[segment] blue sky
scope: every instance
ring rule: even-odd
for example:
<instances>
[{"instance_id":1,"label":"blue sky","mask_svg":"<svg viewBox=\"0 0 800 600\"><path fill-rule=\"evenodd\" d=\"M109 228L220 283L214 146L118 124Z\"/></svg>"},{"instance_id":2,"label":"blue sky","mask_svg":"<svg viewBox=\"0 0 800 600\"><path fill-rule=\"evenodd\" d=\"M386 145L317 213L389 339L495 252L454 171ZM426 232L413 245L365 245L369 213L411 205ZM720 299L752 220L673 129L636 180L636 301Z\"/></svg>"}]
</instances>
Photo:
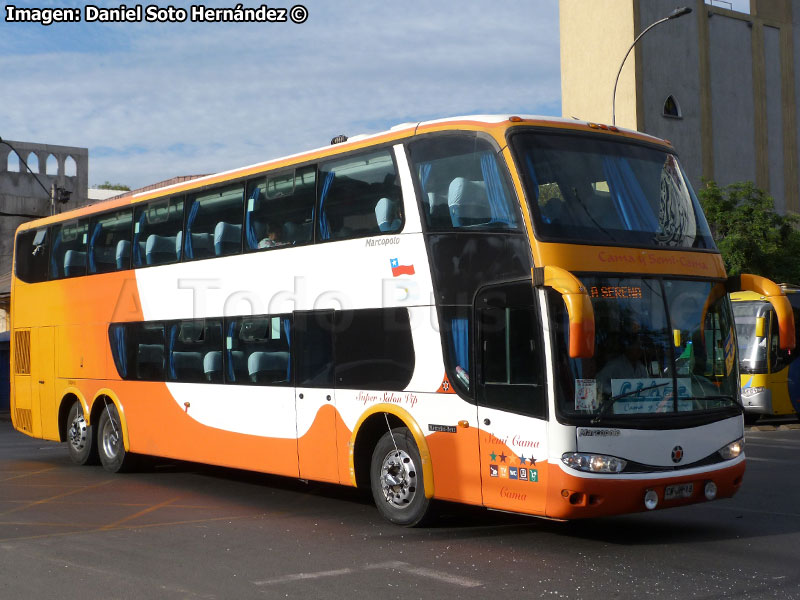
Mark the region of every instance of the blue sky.
<instances>
[{"instance_id":1,"label":"blue sky","mask_svg":"<svg viewBox=\"0 0 800 600\"><path fill-rule=\"evenodd\" d=\"M333 135L376 132L401 122L491 111L560 115L560 92L557 0L473 2L463 1L350 2L306 0L309 16L305 23L229 24L190 23L56 24L49 26L0 22L0 135L5 139L88 147L90 152L90 185L109 181L137 187L177 175L216 172L328 144ZM19 7L73 6L83 9L85 2L16 1ZM206 6L234 7L237 3L207 1ZM97 2L102 6L119 6L120 2ZM290 8L290 3L268 5ZM171 2L185 8L191 3Z\"/></svg>"},{"instance_id":2,"label":"blue sky","mask_svg":"<svg viewBox=\"0 0 800 600\"><path fill-rule=\"evenodd\" d=\"M90 185L109 181L137 187L179 175L217 172L325 145L336 135L377 132L402 122L473 113L529 113L560 116L560 97L558 0L454 0L387 2L304 0L310 16L305 23L135 23L23 24L0 22L0 138L90 148ZM86 7L87 1L17 0L16 7ZM206 6L233 8L237 2L208 0ZM122 2L96 1L97 6L118 7ZM172 6L187 7L192 3L172 1ZM292 1L269 6L291 8ZM259 2L245 1L244 6L260 6ZM733 0L737 8L748 0Z\"/></svg>"}]
</instances>

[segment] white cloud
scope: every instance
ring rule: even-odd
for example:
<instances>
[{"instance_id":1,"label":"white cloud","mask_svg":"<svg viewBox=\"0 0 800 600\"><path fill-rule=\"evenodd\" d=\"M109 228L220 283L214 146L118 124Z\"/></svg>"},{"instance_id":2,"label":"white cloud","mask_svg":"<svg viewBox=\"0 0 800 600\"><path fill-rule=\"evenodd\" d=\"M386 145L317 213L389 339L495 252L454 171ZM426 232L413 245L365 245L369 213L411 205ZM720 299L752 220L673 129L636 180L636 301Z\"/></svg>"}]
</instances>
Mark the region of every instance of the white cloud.
<instances>
[{"instance_id":1,"label":"white cloud","mask_svg":"<svg viewBox=\"0 0 800 600\"><path fill-rule=\"evenodd\" d=\"M359 4L355 2L306 2L311 18L304 24L141 24L50 26L48 38L32 35L27 27L5 25L6 42L1 44L0 136L10 139L90 147L90 182L114 181L139 186L177 175L220 171L324 145L335 135L375 131L403 121L477 112L558 113L560 105L557 0L524 3L501 0L493 2L420 2ZM70 36L56 27L74 27Z\"/></svg>"}]
</instances>

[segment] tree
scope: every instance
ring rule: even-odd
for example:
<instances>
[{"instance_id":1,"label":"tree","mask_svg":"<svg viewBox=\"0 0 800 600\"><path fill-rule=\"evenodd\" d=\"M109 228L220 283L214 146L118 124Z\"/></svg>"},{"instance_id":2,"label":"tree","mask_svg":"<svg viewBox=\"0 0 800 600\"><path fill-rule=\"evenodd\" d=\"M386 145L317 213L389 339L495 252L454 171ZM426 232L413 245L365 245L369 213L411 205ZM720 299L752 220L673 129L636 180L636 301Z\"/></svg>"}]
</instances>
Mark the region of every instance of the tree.
<instances>
[{"instance_id":1,"label":"tree","mask_svg":"<svg viewBox=\"0 0 800 600\"><path fill-rule=\"evenodd\" d=\"M113 190L126 191L131 191L131 188L125 185L121 184L112 184L108 181L105 181L105 183L98 185L97 189Z\"/></svg>"},{"instance_id":2,"label":"tree","mask_svg":"<svg viewBox=\"0 0 800 600\"><path fill-rule=\"evenodd\" d=\"M728 275L751 273L766 277L777 282L800 283L800 231L796 228L800 223L800 217L793 214L781 215L775 212L773 198L750 182L736 182L721 189L714 181L705 181L699 195L699 200L708 220L712 235L722 255Z\"/></svg>"}]
</instances>

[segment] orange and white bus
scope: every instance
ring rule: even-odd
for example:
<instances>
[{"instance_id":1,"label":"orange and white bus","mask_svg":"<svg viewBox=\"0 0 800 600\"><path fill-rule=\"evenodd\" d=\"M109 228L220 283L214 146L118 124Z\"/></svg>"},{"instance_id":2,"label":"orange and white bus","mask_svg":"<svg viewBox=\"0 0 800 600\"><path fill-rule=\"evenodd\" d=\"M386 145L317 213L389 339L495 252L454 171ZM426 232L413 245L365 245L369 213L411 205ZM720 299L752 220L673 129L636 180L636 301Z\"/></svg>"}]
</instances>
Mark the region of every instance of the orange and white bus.
<instances>
[{"instance_id":1,"label":"orange and white bus","mask_svg":"<svg viewBox=\"0 0 800 600\"><path fill-rule=\"evenodd\" d=\"M669 143L642 134L591 123L534 117L476 116L400 125L384 133L344 141L313 151L118 199L25 224L17 230L12 295L12 415L15 428L29 435L64 442L76 463L100 462L110 471L124 470L139 453L370 488L381 513L395 524L418 525L438 499L560 519L591 517L674 506L733 495L741 485L745 463L734 322L727 291L750 288L770 299L781 322L781 345L794 346L791 310L777 285L750 275L728 280L698 203Z\"/></svg>"}]
</instances>

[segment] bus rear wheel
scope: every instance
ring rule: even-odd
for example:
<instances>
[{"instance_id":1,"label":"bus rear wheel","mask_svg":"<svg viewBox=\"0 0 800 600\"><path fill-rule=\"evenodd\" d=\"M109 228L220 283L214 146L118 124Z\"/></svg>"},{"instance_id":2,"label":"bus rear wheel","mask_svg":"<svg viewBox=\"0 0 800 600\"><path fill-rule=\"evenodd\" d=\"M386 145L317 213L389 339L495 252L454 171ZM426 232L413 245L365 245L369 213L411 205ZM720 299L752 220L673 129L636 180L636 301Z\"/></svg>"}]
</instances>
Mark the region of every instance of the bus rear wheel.
<instances>
[{"instance_id":1,"label":"bus rear wheel","mask_svg":"<svg viewBox=\"0 0 800 600\"><path fill-rule=\"evenodd\" d=\"M73 463L80 465L93 464L97 464L98 460L98 454L94 436L94 428L88 424L85 418L82 406L77 400L72 406L68 414L67 421L66 437L69 455Z\"/></svg>"},{"instance_id":2,"label":"bus rear wheel","mask_svg":"<svg viewBox=\"0 0 800 600\"><path fill-rule=\"evenodd\" d=\"M100 414L97 433L97 449L102 466L109 472L120 472L129 467L132 459L131 455L125 449L120 418L117 408L112 402L108 402Z\"/></svg>"},{"instance_id":3,"label":"bus rear wheel","mask_svg":"<svg viewBox=\"0 0 800 600\"><path fill-rule=\"evenodd\" d=\"M393 429L382 436L373 452L370 471L370 480L373 497L379 511L389 522L410 527L422 525L429 513L431 500L425 496L421 457L410 431L405 426Z\"/></svg>"}]
</instances>

